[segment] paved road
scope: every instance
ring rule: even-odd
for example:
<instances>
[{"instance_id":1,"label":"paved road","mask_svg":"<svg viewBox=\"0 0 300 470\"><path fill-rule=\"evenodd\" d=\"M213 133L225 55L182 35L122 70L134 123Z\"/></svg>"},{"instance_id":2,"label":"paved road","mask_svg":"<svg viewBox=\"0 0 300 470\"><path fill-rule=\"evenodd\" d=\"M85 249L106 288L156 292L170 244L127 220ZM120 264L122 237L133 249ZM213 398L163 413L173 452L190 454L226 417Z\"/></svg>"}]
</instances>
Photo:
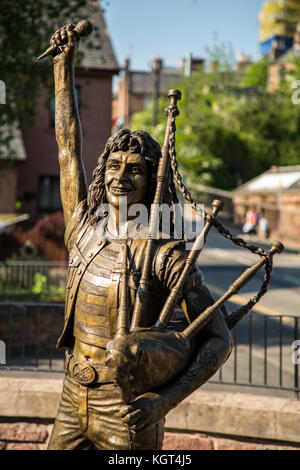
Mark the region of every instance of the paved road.
<instances>
[{"instance_id":1,"label":"paved road","mask_svg":"<svg viewBox=\"0 0 300 470\"><path fill-rule=\"evenodd\" d=\"M218 296L222 292L249 266L255 263L259 258L247 250L239 247L224 238L213 228L209 234L207 242L199 258L199 262L207 283L214 294ZM274 256L274 265L272 279L270 284L268 293L263 297L256 309L262 313L290 315L295 315L300 316L300 254L287 252ZM250 299L258 290L263 279L264 270L261 270L256 277L244 288L240 292L236 302L243 303L243 299Z\"/></svg>"},{"instance_id":2,"label":"paved road","mask_svg":"<svg viewBox=\"0 0 300 470\"><path fill-rule=\"evenodd\" d=\"M300 317L300 253L288 251L274 257L274 265L272 279L268 291L252 312L251 319L247 318L239 324L235 339L238 345L234 350L230 358L223 368L221 374L216 374L215 380L221 379L230 382L265 384L274 386L293 387L295 383L295 367L291 359L293 350L291 346L295 338L295 322L284 315L296 315ZM207 242L200 256L198 261L205 278L205 281L215 298L219 298L233 281L249 266L257 261L258 257L247 250L238 247L225 239L213 228L209 234ZM259 290L264 274L263 269L239 294L233 298L234 302L226 304L231 311L246 303ZM269 393L288 396L289 392L258 389L241 388L238 390L259 393ZM277 315L283 315L281 324ZM267 321L262 314L268 314ZM213 387L211 383L204 387ZM259 245L266 249L266 245Z\"/></svg>"}]
</instances>

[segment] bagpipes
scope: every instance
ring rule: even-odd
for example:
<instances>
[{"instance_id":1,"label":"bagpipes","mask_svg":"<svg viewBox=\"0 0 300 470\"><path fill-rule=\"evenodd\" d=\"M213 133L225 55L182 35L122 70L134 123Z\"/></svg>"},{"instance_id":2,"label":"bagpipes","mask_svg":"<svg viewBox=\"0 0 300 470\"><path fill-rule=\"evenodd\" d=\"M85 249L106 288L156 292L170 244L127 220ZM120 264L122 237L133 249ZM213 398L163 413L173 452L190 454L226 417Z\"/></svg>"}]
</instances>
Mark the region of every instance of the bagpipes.
<instances>
[{"instance_id":1,"label":"bagpipes","mask_svg":"<svg viewBox=\"0 0 300 470\"><path fill-rule=\"evenodd\" d=\"M183 182L178 170L175 149L175 119L179 112L176 102L181 99L181 92L177 90L169 90L170 105L166 109L167 122L161 160L158 167L156 191L151 209L144 262L135 302L131 323L127 303L127 240L123 240L123 266L116 337L108 343L106 350L106 361L122 391L124 401L128 403L138 396L161 387L179 374L191 360L195 349L195 337L214 317L217 311L234 295L251 280L264 265L265 271L264 280L258 293L248 303L225 317L230 330L247 314L266 292L271 278L273 257L275 253L281 253L285 247L278 241L274 241L267 252L260 248L246 243L243 239L235 237L218 221L216 216L222 209L223 204L217 200L213 201L211 214L204 212L205 226L194 241L176 285L172 288L155 325L147 328L143 327L143 317L146 313L146 306L149 296L151 256L154 239L153 227L157 227L158 209L162 201L170 165L174 179L184 197L197 212L197 206ZM168 328L168 323L182 295L184 285L205 243L209 230L213 225L220 234L234 243L260 256L260 260L250 267L232 284L221 298L201 312L197 318L181 331Z\"/></svg>"}]
</instances>

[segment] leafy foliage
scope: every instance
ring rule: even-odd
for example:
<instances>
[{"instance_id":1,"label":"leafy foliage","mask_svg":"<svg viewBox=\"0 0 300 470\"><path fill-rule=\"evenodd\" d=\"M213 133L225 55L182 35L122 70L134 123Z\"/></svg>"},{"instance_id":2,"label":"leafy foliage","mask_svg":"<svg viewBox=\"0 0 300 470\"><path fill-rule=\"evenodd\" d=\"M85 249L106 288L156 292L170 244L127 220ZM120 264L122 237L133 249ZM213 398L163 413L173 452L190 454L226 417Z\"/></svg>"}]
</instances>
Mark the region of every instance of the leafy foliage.
<instances>
[{"instance_id":1,"label":"leafy foliage","mask_svg":"<svg viewBox=\"0 0 300 470\"><path fill-rule=\"evenodd\" d=\"M37 301L60 302L64 302L65 298L65 286L56 287L58 286L48 286L44 284L36 284L34 289L34 285L31 289L29 289L18 287L11 287L5 290L0 292L0 300L3 301L7 300L12 301L19 301L23 300L30 301Z\"/></svg>"},{"instance_id":2,"label":"leafy foliage","mask_svg":"<svg viewBox=\"0 0 300 470\"><path fill-rule=\"evenodd\" d=\"M273 165L283 165L300 164L300 107L292 103L291 77L287 77L279 90L271 93L267 89L268 64L266 60L262 60L249 67L242 78L239 72L224 66L210 73L201 71L191 76L183 78L182 82L172 86L181 89L183 96L178 105L181 115L177 118L176 149L182 174L192 181L229 190L267 170ZM151 108L133 116L133 128L145 128L162 144L166 121L164 117L163 108L169 103L161 99L160 108L161 122L153 129L151 125ZM294 77L300 79L300 64L294 68ZM224 64L229 64L227 59Z\"/></svg>"},{"instance_id":3,"label":"leafy foliage","mask_svg":"<svg viewBox=\"0 0 300 470\"><path fill-rule=\"evenodd\" d=\"M39 220L36 224L33 229L34 232L38 233L46 238L54 240L62 240L65 232L65 226L63 213L60 211L54 213Z\"/></svg>"},{"instance_id":4,"label":"leafy foliage","mask_svg":"<svg viewBox=\"0 0 300 470\"><path fill-rule=\"evenodd\" d=\"M244 87L254 87L263 91L267 89L268 78L269 60L266 58L262 58L248 67L241 81L241 85Z\"/></svg>"},{"instance_id":5,"label":"leafy foliage","mask_svg":"<svg viewBox=\"0 0 300 470\"><path fill-rule=\"evenodd\" d=\"M47 290L47 276L44 275L39 273L36 273L34 278L34 282L31 288L31 292L34 294L40 294Z\"/></svg>"},{"instance_id":6,"label":"leafy foliage","mask_svg":"<svg viewBox=\"0 0 300 470\"><path fill-rule=\"evenodd\" d=\"M0 105L0 154L6 152L11 141L13 124L23 127L32 125L35 117L35 100L41 88L52 86L52 78L51 61L44 61L37 64L37 57L49 47L49 41L53 33L60 27L70 20L75 23L81 19L80 11L88 4L92 7L93 1L89 0L49 0L1 0L0 5L0 61L1 65L0 78L6 85L6 105ZM100 33L96 31L93 36ZM93 3L98 6L97 2Z\"/></svg>"}]
</instances>

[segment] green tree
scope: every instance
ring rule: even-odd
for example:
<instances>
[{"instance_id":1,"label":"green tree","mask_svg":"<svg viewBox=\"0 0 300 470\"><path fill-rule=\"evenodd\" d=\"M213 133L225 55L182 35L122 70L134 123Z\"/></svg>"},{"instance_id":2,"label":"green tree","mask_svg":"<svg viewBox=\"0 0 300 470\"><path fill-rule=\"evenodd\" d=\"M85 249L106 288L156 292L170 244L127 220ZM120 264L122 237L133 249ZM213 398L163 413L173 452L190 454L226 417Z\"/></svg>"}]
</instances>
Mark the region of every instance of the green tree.
<instances>
[{"instance_id":1,"label":"green tree","mask_svg":"<svg viewBox=\"0 0 300 470\"><path fill-rule=\"evenodd\" d=\"M254 87L260 90L266 91L268 79L269 61L267 58L263 58L255 62L248 67L247 68L241 80L241 87Z\"/></svg>"},{"instance_id":2,"label":"green tree","mask_svg":"<svg viewBox=\"0 0 300 470\"><path fill-rule=\"evenodd\" d=\"M88 3L91 13L93 7L99 7L97 1L89 0L49 0L0 0L0 79L6 84L6 104L0 104L0 154L8 150L12 135L12 128L16 125L22 127L32 125L35 117L35 101L41 88L51 86L52 82L51 66L48 60L37 64L37 58L43 51L49 47L49 40L52 34L60 27L70 21L75 23L82 19L81 13ZM100 34L96 30L95 34Z\"/></svg>"},{"instance_id":3,"label":"green tree","mask_svg":"<svg viewBox=\"0 0 300 470\"><path fill-rule=\"evenodd\" d=\"M176 149L181 171L186 177L193 181L229 190L267 170L273 165L288 165L300 163L300 105L296 106L291 101L291 85L272 93L267 91L267 61L260 61L248 69L242 80L239 73L229 67L216 69L213 73L200 72L189 77L185 77L181 83L173 84L183 92L183 98L179 103L180 115L177 119ZM146 128L161 144L163 137L165 122L163 108L167 103L163 102L161 106L161 121L153 130L151 126L151 109L135 115L133 121L133 128Z\"/></svg>"}]
</instances>

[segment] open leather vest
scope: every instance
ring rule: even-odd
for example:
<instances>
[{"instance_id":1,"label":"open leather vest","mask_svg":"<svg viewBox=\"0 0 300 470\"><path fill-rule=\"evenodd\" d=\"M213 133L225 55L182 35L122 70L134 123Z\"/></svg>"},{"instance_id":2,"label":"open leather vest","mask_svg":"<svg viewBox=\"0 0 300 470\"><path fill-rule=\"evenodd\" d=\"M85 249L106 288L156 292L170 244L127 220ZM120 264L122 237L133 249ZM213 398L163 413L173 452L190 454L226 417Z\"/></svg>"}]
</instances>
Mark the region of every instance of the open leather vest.
<instances>
[{"instance_id":1,"label":"open leather vest","mask_svg":"<svg viewBox=\"0 0 300 470\"><path fill-rule=\"evenodd\" d=\"M98 333L93 336L98 336L98 345L104 348L108 340L114 337L116 330L122 267L119 262L120 258L118 254L112 259L111 266L107 266L106 274L102 277L106 278L105 286L107 290L101 306L103 319L101 324L98 318L93 326L87 319L84 323L81 317L84 312L81 304L87 289L84 284L88 278L89 284L93 285L93 263L99 264L101 254L103 250L103 256L107 258L106 250L118 251L116 244L103 237L99 237L99 232L89 225L84 224L70 250L66 289L65 315L63 331L57 343L57 347L72 347L74 343L74 317L75 319L75 331L85 335L95 327ZM139 282L141 270L143 265L145 248L147 240L139 238L128 242L128 277L129 297L128 301L130 314L132 314L136 293ZM143 326L147 327L153 325L157 319L168 293L168 289L158 282L156 277L152 276L150 281L151 309L148 302L147 314ZM153 267L155 260L161 268L163 264L162 258L166 256L168 251L179 243L170 241L167 245L159 239L154 245L153 254ZM93 316L96 303L87 296L84 303L86 318ZM94 279L95 291L97 290L97 274ZM100 268L105 271L105 265ZM73 315L76 309L77 315ZM158 251L159 247L164 249Z\"/></svg>"},{"instance_id":2,"label":"open leather vest","mask_svg":"<svg viewBox=\"0 0 300 470\"><path fill-rule=\"evenodd\" d=\"M109 297L112 293L111 291L112 279L116 277L122 269L122 256L121 244L116 241L112 241L105 244L100 251L89 264L79 284L75 305L74 316L74 336L82 342L96 347L106 348L107 343L111 337L111 332L115 329L107 308Z\"/></svg>"}]
</instances>

